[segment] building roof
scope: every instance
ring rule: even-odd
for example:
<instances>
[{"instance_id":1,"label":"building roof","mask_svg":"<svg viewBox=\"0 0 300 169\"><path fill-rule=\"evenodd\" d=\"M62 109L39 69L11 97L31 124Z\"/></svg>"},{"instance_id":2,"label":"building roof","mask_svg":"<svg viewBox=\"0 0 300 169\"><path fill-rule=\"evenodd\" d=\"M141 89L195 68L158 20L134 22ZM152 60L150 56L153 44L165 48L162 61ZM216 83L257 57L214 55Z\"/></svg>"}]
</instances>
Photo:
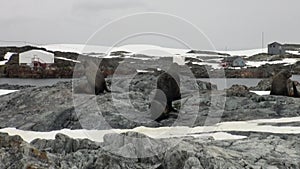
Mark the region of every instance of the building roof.
<instances>
[{"instance_id":1,"label":"building roof","mask_svg":"<svg viewBox=\"0 0 300 169\"><path fill-rule=\"evenodd\" d=\"M47 55L51 54L49 55L55 55L53 53L42 50L34 49L33 50L29 50L21 53L19 54L30 53L34 52L38 53L49 54Z\"/></svg>"},{"instance_id":2,"label":"building roof","mask_svg":"<svg viewBox=\"0 0 300 169\"><path fill-rule=\"evenodd\" d=\"M279 45L287 47L295 47L300 48L300 44L289 44L285 43L287 44L282 44L278 42L275 42L268 44L269 46L272 45Z\"/></svg>"},{"instance_id":3,"label":"building roof","mask_svg":"<svg viewBox=\"0 0 300 169\"><path fill-rule=\"evenodd\" d=\"M282 44L278 42L275 42L268 44L268 46L273 45L280 45L281 47Z\"/></svg>"}]
</instances>

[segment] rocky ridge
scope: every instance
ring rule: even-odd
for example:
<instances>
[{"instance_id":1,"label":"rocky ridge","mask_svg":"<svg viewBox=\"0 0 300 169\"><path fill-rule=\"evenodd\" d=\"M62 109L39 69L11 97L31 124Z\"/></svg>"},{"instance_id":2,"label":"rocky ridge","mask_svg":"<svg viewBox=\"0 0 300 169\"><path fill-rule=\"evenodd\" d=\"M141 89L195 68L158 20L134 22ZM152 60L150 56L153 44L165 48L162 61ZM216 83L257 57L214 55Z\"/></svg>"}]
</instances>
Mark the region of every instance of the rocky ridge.
<instances>
[{"instance_id":1,"label":"rocky ridge","mask_svg":"<svg viewBox=\"0 0 300 169\"><path fill-rule=\"evenodd\" d=\"M0 128L13 127L24 130L41 131L47 131L58 130L66 128L71 129L79 129L83 128L92 129L105 129L110 128L131 129L139 126L154 127L181 125L186 126L198 126L215 124L219 122L230 121L238 121L287 117L295 117L300 115L300 111L299 98L295 98L280 96L260 96L250 92L248 88L244 86L235 86L225 91L217 91L215 86L205 82L197 81L186 79L181 87L183 98L173 103L176 109L181 109L179 114L173 113L169 118L158 123L151 120L148 113L149 105L151 97L156 81L156 76L149 74L140 74L136 77L132 79L124 78L114 79L113 92L97 96L81 94L72 94L72 82L62 82L52 86L28 88L0 97ZM178 122L178 118L182 119Z\"/></svg>"},{"instance_id":2,"label":"rocky ridge","mask_svg":"<svg viewBox=\"0 0 300 169\"><path fill-rule=\"evenodd\" d=\"M216 141L211 138L196 138L190 137L180 138L164 139L153 139L141 134L132 132L120 134L111 134L105 135L104 143L98 143L92 142L86 139L82 140L69 138L68 136L57 134L54 140L46 140L38 139L28 143L24 142L19 136L9 136L4 133L0 133L0 150L1 168L24 168L28 169L39 168L56 168L67 169L71 168L76 169L82 168L86 169L90 168L109 169L107 168L126 169L140 169L144 168L161 169L219 169L230 168L235 169L246 168L250 169L257 168L287 168L296 169L300 167L300 152L299 135L260 135L255 133L251 134L247 139L235 140ZM151 152L151 155L146 153Z\"/></svg>"}]
</instances>

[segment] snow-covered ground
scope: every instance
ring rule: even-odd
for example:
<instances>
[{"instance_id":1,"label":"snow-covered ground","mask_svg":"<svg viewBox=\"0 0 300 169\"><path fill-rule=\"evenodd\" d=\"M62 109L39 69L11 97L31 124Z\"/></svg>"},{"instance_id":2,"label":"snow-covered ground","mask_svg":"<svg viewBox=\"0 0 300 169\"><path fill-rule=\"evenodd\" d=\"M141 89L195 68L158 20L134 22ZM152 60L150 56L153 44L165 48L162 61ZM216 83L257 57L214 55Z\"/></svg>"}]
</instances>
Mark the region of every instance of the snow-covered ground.
<instances>
[{"instance_id":1,"label":"snow-covered ground","mask_svg":"<svg viewBox=\"0 0 300 169\"><path fill-rule=\"evenodd\" d=\"M268 48L265 48L261 49L255 49L245 50L229 51L218 51L221 53L226 53L232 56L252 56L256 54L262 53L266 53L268 52Z\"/></svg>"},{"instance_id":2,"label":"snow-covered ground","mask_svg":"<svg viewBox=\"0 0 300 169\"><path fill-rule=\"evenodd\" d=\"M113 133L121 133L131 131L142 133L150 137L155 138L162 138L181 137L185 136L202 137L212 136L217 140L242 139L247 137L243 136L233 135L226 132L233 131L242 131L247 132L251 131L256 132L264 132L282 134L300 134L300 127L281 126L281 127L269 125L261 125L264 123L281 123L296 122L300 122L300 117L291 117L293 118L269 119L264 119L245 121L229 122L225 122L219 123L213 126L188 128L190 127L163 127L157 128L139 127L132 129L122 129L100 130L73 130L65 129L57 131L45 132L24 131L13 128L8 128L0 129L0 132L4 132L13 135L20 135L25 141L30 142L36 138L49 139L54 139L57 133L61 133L73 138L81 138L79 139L87 138L98 142L102 142L104 134Z\"/></svg>"},{"instance_id":3,"label":"snow-covered ground","mask_svg":"<svg viewBox=\"0 0 300 169\"><path fill-rule=\"evenodd\" d=\"M210 66L214 69L221 69L222 67L219 63L215 63L205 62L192 62L192 64L197 65L205 65Z\"/></svg>"},{"instance_id":4,"label":"snow-covered ground","mask_svg":"<svg viewBox=\"0 0 300 169\"><path fill-rule=\"evenodd\" d=\"M124 51L129 52L133 54L142 54L154 56L160 56L165 55L163 56L170 55L181 54L185 54L190 50L186 49L181 49L165 48L157 46L149 45L127 45L119 47L115 47L99 46L93 45L73 44L54 44L50 45L40 46L50 50L54 51L75 52L80 54L93 53L108 53L118 51Z\"/></svg>"},{"instance_id":5,"label":"snow-covered ground","mask_svg":"<svg viewBox=\"0 0 300 169\"><path fill-rule=\"evenodd\" d=\"M54 51L71 52L82 54L87 53L102 53L108 51L109 47L100 46L92 45L74 44L49 44L51 45L39 46L45 48L48 50Z\"/></svg>"},{"instance_id":6,"label":"snow-covered ground","mask_svg":"<svg viewBox=\"0 0 300 169\"><path fill-rule=\"evenodd\" d=\"M0 96L3 95L4 95L18 91L19 90L12 90L0 89Z\"/></svg>"},{"instance_id":7,"label":"snow-covered ground","mask_svg":"<svg viewBox=\"0 0 300 169\"><path fill-rule=\"evenodd\" d=\"M119 57L117 56L110 56L109 52L123 51L130 52L126 56L126 58L130 58L134 54L141 54L150 56L154 56L152 59L158 59L154 57L163 57L169 56L174 57L183 57L187 58L188 57L195 58L203 60L203 62L194 62L193 64L203 65L207 65L211 66L215 69L223 68L219 64L224 56L225 55L217 55L217 53L224 53L228 54L232 56L250 56L261 53L267 53L267 48L261 49L244 50L232 51L210 51L216 53L204 54L199 54L187 53L192 49L181 49L169 48L151 45L134 44L117 47L112 47L91 45L73 44L53 44L51 45L40 46L49 50L70 52L74 52L82 54L91 53L101 53L100 57L110 58L113 57ZM280 64L282 63L288 65L294 64L298 61L296 59L292 59L286 58L286 59L275 61L258 61L260 62L252 61L245 62L248 67L258 67L267 64ZM148 60L152 58L135 58L138 59ZM104 56L103 53L108 53Z\"/></svg>"},{"instance_id":8,"label":"snow-covered ground","mask_svg":"<svg viewBox=\"0 0 300 169\"><path fill-rule=\"evenodd\" d=\"M153 73L153 71L141 70L137 70L138 73L146 73L150 72Z\"/></svg>"},{"instance_id":9,"label":"snow-covered ground","mask_svg":"<svg viewBox=\"0 0 300 169\"><path fill-rule=\"evenodd\" d=\"M281 64L290 65L295 64L298 60L299 59L286 58L282 60L270 61L247 61L246 64L248 67L259 67L266 64Z\"/></svg>"},{"instance_id":10,"label":"snow-covered ground","mask_svg":"<svg viewBox=\"0 0 300 169\"><path fill-rule=\"evenodd\" d=\"M0 61L0 66L3 65L5 65L7 62L7 60L3 60L5 61Z\"/></svg>"},{"instance_id":11,"label":"snow-covered ground","mask_svg":"<svg viewBox=\"0 0 300 169\"><path fill-rule=\"evenodd\" d=\"M117 51L125 51L129 52L133 54L144 54L154 56L180 55L194 55L192 54L186 54L192 49L180 49L163 47L151 45L137 44L124 45L124 46L117 47L99 46L95 45L73 44L50 44L52 45L48 45L40 46L50 50L55 51L74 52L82 54L87 53L107 53ZM229 54L232 56L238 55L241 56L250 56L261 53L267 53L267 48L262 49L241 50L235 51L213 51L213 52ZM206 56L210 55L214 56L218 56L220 55L212 54L193 54L195 55L202 56L200 55ZM211 51L213 50L209 50L207 51Z\"/></svg>"},{"instance_id":12,"label":"snow-covered ground","mask_svg":"<svg viewBox=\"0 0 300 169\"><path fill-rule=\"evenodd\" d=\"M300 52L298 51L287 51L285 52L291 54L296 55L300 55Z\"/></svg>"},{"instance_id":13,"label":"snow-covered ground","mask_svg":"<svg viewBox=\"0 0 300 169\"><path fill-rule=\"evenodd\" d=\"M76 60L74 60L62 57L54 57L57 59L69 61L77 63L80 63L80 61Z\"/></svg>"},{"instance_id":14,"label":"snow-covered ground","mask_svg":"<svg viewBox=\"0 0 300 169\"><path fill-rule=\"evenodd\" d=\"M51 44L47 45L39 46L51 51L73 52L81 54L85 54L92 57L109 58L120 57L118 56L111 56L110 53L113 52L124 51L129 53L125 54L124 58L129 58L141 60L150 60L157 59L160 57L174 57L174 61L175 59L180 57L185 58L194 58L199 60L199 62L193 62L193 64L204 65L212 66L215 69L220 69L223 67L220 64L225 56L223 55L218 55L218 53L228 54L232 56L250 56L261 53L267 53L267 48L261 49L244 50L232 51L219 51L205 50L212 53L205 54L203 53L186 53L192 50L190 49L179 49L163 47L151 45L139 44L134 44L126 45L118 47L113 47L92 45L76 44ZM258 62L254 61L247 61L246 63L247 67L258 67L267 64L282 64L290 65L294 64L299 60L286 58L286 59L275 61L262 61ZM0 61L0 65L4 65L14 53L9 52L3 57L7 60ZM78 62L78 61L60 57L56 57L57 59L61 59L74 62ZM136 54L146 55L152 57L132 57ZM287 51L294 54L298 54L300 55L298 51ZM179 63L184 64L183 60L178 62Z\"/></svg>"},{"instance_id":15,"label":"snow-covered ground","mask_svg":"<svg viewBox=\"0 0 300 169\"><path fill-rule=\"evenodd\" d=\"M270 91L249 91L251 92L261 96L266 95L270 95Z\"/></svg>"}]
</instances>

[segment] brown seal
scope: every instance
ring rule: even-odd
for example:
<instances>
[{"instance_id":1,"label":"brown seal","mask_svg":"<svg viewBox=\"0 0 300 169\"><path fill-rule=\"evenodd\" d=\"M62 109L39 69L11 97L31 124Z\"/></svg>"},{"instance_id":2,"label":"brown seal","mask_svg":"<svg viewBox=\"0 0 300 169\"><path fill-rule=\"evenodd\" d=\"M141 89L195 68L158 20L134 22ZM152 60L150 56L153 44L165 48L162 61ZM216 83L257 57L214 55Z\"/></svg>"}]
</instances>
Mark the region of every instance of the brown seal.
<instances>
[{"instance_id":1,"label":"brown seal","mask_svg":"<svg viewBox=\"0 0 300 169\"><path fill-rule=\"evenodd\" d=\"M273 80L271 86L271 95L276 95L289 96L289 92L288 81L289 79L292 75L290 71L288 70L282 70L273 77Z\"/></svg>"},{"instance_id":2,"label":"brown seal","mask_svg":"<svg viewBox=\"0 0 300 169\"><path fill-rule=\"evenodd\" d=\"M157 121L163 120L161 119L167 118L167 114L172 111L177 113L177 110L172 107L172 103L173 101L181 99L180 86L179 88L180 83L180 79L178 73L179 69L179 65L177 63L173 63L168 70L160 75L157 81L157 91L154 96L153 101L152 99L150 110L152 115L153 116L151 117ZM163 109L160 107L164 107L164 110L160 110ZM157 112L158 110L163 111L161 112ZM159 113L161 115L158 117Z\"/></svg>"},{"instance_id":3,"label":"brown seal","mask_svg":"<svg viewBox=\"0 0 300 169\"><path fill-rule=\"evenodd\" d=\"M108 88L106 84L105 77L106 77L105 75L94 62L90 61L84 61L83 63L85 70L85 75L88 83L91 87L95 89L95 94L97 95L103 93L105 92L103 91L110 92L111 92Z\"/></svg>"}]
</instances>

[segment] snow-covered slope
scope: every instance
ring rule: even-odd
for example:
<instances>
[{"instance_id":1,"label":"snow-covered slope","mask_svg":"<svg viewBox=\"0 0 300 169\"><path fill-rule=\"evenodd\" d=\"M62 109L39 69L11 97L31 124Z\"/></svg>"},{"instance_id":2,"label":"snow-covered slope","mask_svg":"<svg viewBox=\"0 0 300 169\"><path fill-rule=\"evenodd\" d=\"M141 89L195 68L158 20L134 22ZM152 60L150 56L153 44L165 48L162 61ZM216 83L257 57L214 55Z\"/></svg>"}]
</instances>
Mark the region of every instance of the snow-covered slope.
<instances>
[{"instance_id":1,"label":"snow-covered slope","mask_svg":"<svg viewBox=\"0 0 300 169\"><path fill-rule=\"evenodd\" d=\"M0 65L5 65L9 60L13 54L14 54L16 53L8 52L7 52L4 57L5 60L4 61L0 61Z\"/></svg>"},{"instance_id":2,"label":"snow-covered slope","mask_svg":"<svg viewBox=\"0 0 300 169\"><path fill-rule=\"evenodd\" d=\"M270 61L247 61L246 64L248 67L259 67L266 64L278 64L291 65L295 64L298 60L299 59L286 58L282 60Z\"/></svg>"},{"instance_id":3,"label":"snow-covered slope","mask_svg":"<svg viewBox=\"0 0 300 169\"><path fill-rule=\"evenodd\" d=\"M99 46L93 45L73 44L51 44L53 45L48 45L42 46L40 46L49 50L56 51L70 52L74 52L82 54L91 53L107 53L117 51L125 51L129 52L133 54L142 54L154 56L172 55L179 54L185 54L190 50L186 49L181 49L167 48L151 45L128 45L117 47Z\"/></svg>"},{"instance_id":4,"label":"snow-covered slope","mask_svg":"<svg viewBox=\"0 0 300 169\"><path fill-rule=\"evenodd\" d=\"M12 90L0 89L0 96L3 95L4 95L18 91L19 90Z\"/></svg>"},{"instance_id":5,"label":"snow-covered slope","mask_svg":"<svg viewBox=\"0 0 300 169\"><path fill-rule=\"evenodd\" d=\"M267 53L268 49L266 48L262 48L264 49L255 49L245 50L229 51L218 51L221 53L226 53L232 56L252 56L256 54L263 53Z\"/></svg>"},{"instance_id":6,"label":"snow-covered slope","mask_svg":"<svg viewBox=\"0 0 300 169\"><path fill-rule=\"evenodd\" d=\"M170 55L188 55L187 52L188 52L192 49L180 49L163 47L151 45L140 44L136 44L126 45L118 47L113 47L92 45L76 44L53 44L49 45L41 46L49 50L56 51L74 52L82 54L85 53L106 53L116 51L125 51L137 54L147 54L155 56ZM213 52L229 54L233 56L235 55L248 56L249 56L261 53L266 53L267 52L267 48L262 49L243 50L235 51L211 51Z\"/></svg>"},{"instance_id":7,"label":"snow-covered slope","mask_svg":"<svg viewBox=\"0 0 300 169\"><path fill-rule=\"evenodd\" d=\"M45 48L48 50L55 51L68 52L72 52L81 54L88 53L103 53L109 50L109 47L101 46L92 45L76 44L50 44L52 45L49 45L39 46Z\"/></svg>"},{"instance_id":8,"label":"snow-covered slope","mask_svg":"<svg viewBox=\"0 0 300 169\"><path fill-rule=\"evenodd\" d=\"M80 61L70 59L62 57L54 57L57 59L68 61L78 63L80 63Z\"/></svg>"},{"instance_id":9,"label":"snow-covered slope","mask_svg":"<svg viewBox=\"0 0 300 169\"><path fill-rule=\"evenodd\" d=\"M94 141L101 142L103 141L103 135L110 133L121 133L131 131L142 133L149 136L153 138L166 138L187 136L200 137L204 137L211 136L218 140L241 139L246 138L244 136L233 135L225 132L234 131L240 131L247 132L251 131L256 132L263 132L285 134L300 134L300 127L281 126L281 127L269 125L261 125L267 123L281 123L296 122L300 122L300 117L291 117L293 118L269 119L264 119L247 121L227 122L220 123L213 126L199 127L190 128L186 127L165 127L155 128L139 127L132 129L122 129L100 130L73 130L65 129L57 131L48 132L44 132L24 131L13 128L8 128L0 129L0 132L5 132L11 135L20 135L25 141L29 142L37 138L48 139L54 139L57 133L61 133L69 136L73 138L88 138Z\"/></svg>"}]
</instances>

